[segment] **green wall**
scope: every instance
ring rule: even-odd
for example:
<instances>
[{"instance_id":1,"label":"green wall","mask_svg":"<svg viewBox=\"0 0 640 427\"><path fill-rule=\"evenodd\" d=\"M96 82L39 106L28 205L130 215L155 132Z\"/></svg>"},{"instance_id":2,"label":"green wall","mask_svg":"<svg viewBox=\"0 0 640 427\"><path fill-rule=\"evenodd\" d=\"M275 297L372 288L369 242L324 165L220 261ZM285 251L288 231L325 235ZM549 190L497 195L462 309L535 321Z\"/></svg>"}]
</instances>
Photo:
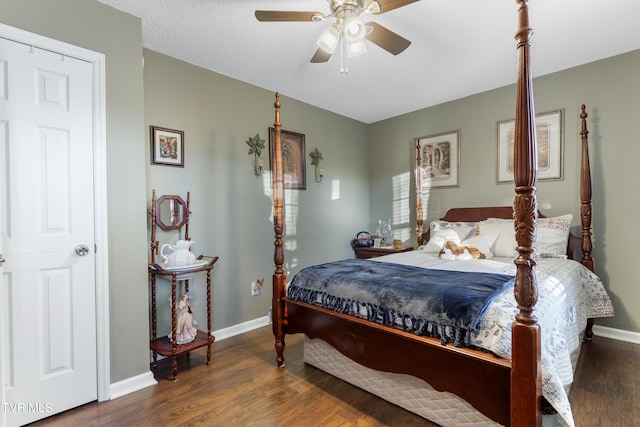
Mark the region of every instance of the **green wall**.
<instances>
[{"instance_id":1,"label":"green wall","mask_svg":"<svg viewBox=\"0 0 640 427\"><path fill-rule=\"evenodd\" d=\"M191 195L190 235L194 243L192 248L195 253L220 257L213 275L213 330L219 329L266 316L271 303L270 281L274 270L273 253L274 230L271 220L271 192L269 171L258 177L253 174L253 158L245 141L258 133L266 140L265 169L269 169L268 148L268 128L273 126L275 93L270 92L146 49L144 55L145 124L185 131L185 164L183 168L147 164L147 202L150 207L152 190L159 194L178 194L185 198L188 191ZM324 157L321 165L327 170L321 183L316 183L310 157L306 154L306 190L287 190L285 196L285 271L290 277L301 268L314 263L353 257L348 241L369 221L369 166L362 160L366 145L366 125L294 100L281 94L281 120L283 129L304 134L307 154L317 147ZM192 304L199 324L206 329L206 300L204 293L204 274L193 278ZM170 331L168 298L169 286L158 286L159 334ZM265 287L259 296L250 296L250 282L265 277ZM174 243L178 233L160 235L160 243Z\"/></svg>"},{"instance_id":2,"label":"green wall","mask_svg":"<svg viewBox=\"0 0 640 427\"><path fill-rule=\"evenodd\" d=\"M594 256L597 272L612 297L617 312L614 318L598 320L597 324L640 333L640 291L634 259L637 252L629 233L633 231L633 221L640 207L640 199L634 191L638 178L634 176L640 154L640 142L634 127L638 119L636 103L640 96L640 50L535 79L534 80L535 107L538 113L565 109L564 179L560 181L539 181L537 195L540 210L549 216L572 213L574 217L572 232L580 234L579 166L581 145L580 130L580 104L587 106L593 188L593 210ZM427 222L440 217L451 207L472 206L512 205L514 196L513 185L496 183L497 142L496 131L498 121L513 119L515 107L515 86L509 86L421 110L369 125L369 161L377 166L371 169L371 218L390 218L415 203L415 195L411 191L401 207L394 203L393 177L404 175L411 177L411 188L416 188L412 174L414 158L413 138L459 129L461 134L459 188L433 188L425 205ZM403 239L404 222L395 226ZM411 228L415 229L415 215L411 216ZM415 245L415 231L410 237Z\"/></svg>"}]
</instances>

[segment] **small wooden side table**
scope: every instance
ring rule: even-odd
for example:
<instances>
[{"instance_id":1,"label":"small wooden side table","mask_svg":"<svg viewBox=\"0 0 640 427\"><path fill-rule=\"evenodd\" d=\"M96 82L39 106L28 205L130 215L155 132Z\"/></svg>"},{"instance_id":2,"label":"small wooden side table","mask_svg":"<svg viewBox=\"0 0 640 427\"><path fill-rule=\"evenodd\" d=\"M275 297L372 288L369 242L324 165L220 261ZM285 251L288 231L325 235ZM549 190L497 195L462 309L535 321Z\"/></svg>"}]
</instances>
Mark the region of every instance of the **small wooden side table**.
<instances>
[{"instance_id":1,"label":"small wooden side table","mask_svg":"<svg viewBox=\"0 0 640 427\"><path fill-rule=\"evenodd\" d=\"M390 254L393 254L403 252L412 251L414 247L405 247L398 249L393 248L392 246L372 247L360 247L352 246L355 254L355 258L364 259L372 258Z\"/></svg>"},{"instance_id":2,"label":"small wooden side table","mask_svg":"<svg viewBox=\"0 0 640 427\"><path fill-rule=\"evenodd\" d=\"M153 355L152 368L156 368L158 360L157 355L172 358L172 374L174 382L178 381L178 369L177 356L187 353L202 347L207 347L207 365L209 365L211 357L211 347L216 338L212 335L211 282L211 271L218 260L218 256L212 257L200 255L196 261L206 261L191 269L167 270L160 264L149 264L148 269L150 278L151 296L152 335L150 345ZM177 305L177 295L180 281L184 284L184 292L189 292L189 279L181 279L180 276L189 277L198 272L206 272L207 329L206 331L198 330L196 337L193 341L183 344L177 344L175 339L171 341L166 335L158 338L157 331L156 276L168 278L171 282L171 322L172 334L175 338L178 334L176 309Z\"/></svg>"}]
</instances>

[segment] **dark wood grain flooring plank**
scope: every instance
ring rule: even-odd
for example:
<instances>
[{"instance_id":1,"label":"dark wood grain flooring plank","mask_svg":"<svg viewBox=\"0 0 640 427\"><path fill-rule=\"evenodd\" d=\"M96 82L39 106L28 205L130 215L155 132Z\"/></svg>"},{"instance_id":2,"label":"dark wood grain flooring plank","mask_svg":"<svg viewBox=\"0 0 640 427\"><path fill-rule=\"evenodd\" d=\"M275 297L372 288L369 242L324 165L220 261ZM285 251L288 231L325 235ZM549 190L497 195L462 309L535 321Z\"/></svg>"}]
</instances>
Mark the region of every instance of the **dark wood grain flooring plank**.
<instances>
[{"instance_id":1,"label":"dark wood grain flooring plank","mask_svg":"<svg viewBox=\"0 0 640 427\"><path fill-rule=\"evenodd\" d=\"M86 427L155 426L257 426L265 427L312 426L364 427L401 426L431 427L435 424L303 363L303 336L288 336L286 348L287 367L276 368L271 327L265 327L238 336L214 343L211 365L206 366L206 350L197 350L188 357L179 357L179 382L172 382L170 360L161 360L156 371L158 384L108 402L93 402L33 424L37 427L81 425ZM570 397L577 427L640 427L640 345L596 337L583 347Z\"/></svg>"}]
</instances>

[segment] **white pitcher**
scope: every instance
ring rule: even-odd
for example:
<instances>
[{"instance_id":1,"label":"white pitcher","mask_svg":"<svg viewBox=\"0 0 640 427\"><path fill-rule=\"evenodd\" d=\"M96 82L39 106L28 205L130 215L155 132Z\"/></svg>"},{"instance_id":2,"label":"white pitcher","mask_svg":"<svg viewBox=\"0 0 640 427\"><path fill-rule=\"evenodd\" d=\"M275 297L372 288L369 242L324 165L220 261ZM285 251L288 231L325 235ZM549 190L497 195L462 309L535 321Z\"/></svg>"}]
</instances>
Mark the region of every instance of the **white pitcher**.
<instances>
[{"instance_id":1,"label":"white pitcher","mask_svg":"<svg viewBox=\"0 0 640 427\"><path fill-rule=\"evenodd\" d=\"M160 254L163 258L164 264L169 267L179 267L194 264L196 260L196 256L189 250L194 241L188 240L178 240L175 245L164 244L161 248ZM169 249L169 253L165 253L165 249Z\"/></svg>"}]
</instances>

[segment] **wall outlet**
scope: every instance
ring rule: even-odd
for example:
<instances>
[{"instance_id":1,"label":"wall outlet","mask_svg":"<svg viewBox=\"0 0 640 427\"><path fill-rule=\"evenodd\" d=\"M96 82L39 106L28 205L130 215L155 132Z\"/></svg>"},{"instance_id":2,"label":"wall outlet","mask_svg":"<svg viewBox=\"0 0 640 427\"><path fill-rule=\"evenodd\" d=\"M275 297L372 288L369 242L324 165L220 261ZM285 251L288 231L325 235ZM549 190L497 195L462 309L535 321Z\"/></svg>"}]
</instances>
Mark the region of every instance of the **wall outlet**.
<instances>
[{"instance_id":1,"label":"wall outlet","mask_svg":"<svg viewBox=\"0 0 640 427\"><path fill-rule=\"evenodd\" d=\"M251 296L255 296L260 295L260 288L256 282L251 282Z\"/></svg>"}]
</instances>

